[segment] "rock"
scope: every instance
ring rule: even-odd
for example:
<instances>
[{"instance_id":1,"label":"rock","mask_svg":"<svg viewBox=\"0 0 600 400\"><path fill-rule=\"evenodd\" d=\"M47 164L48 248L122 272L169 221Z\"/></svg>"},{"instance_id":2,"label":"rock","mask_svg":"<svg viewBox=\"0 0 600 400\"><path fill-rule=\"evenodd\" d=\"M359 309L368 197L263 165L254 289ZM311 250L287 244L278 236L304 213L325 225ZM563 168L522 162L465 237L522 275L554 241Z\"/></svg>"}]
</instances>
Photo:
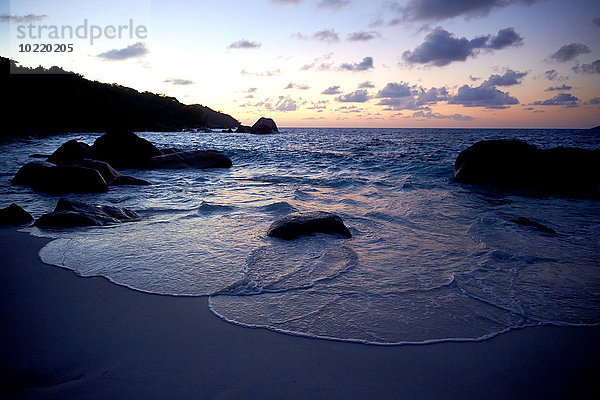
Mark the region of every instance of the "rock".
<instances>
[{"instance_id":1,"label":"rock","mask_svg":"<svg viewBox=\"0 0 600 400\"><path fill-rule=\"evenodd\" d=\"M103 161L88 159L80 160L76 165L97 170L105 180L107 182L116 178L117 178L123 175L107 163Z\"/></svg>"},{"instance_id":2,"label":"rock","mask_svg":"<svg viewBox=\"0 0 600 400\"><path fill-rule=\"evenodd\" d=\"M50 157L52 155L44 154L40 154L36 153L29 156L29 158L40 158L46 159Z\"/></svg>"},{"instance_id":3,"label":"rock","mask_svg":"<svg viewBox=\"0 0 600 400\"><path fill-rule=\"evenodd\" d=\"M518 217L516 218L510 218L508 219L509 221L522 226L525 226L534 228L542 232L554 234L556 234L555 230L542 224L532 221L527 218L523 217Z\"/></svg>"},{"instance_id":4,"label":"rock","mask_svg":"<svg viewBox=\"0 0 600 400\"><path fill-rule=\"evenodd\" d=\"M132 185L152 185L152 183L145 180L129 176L122 175L120 176L115 178L109 181L108 184L109 186Z\"/></svg>"},{"instance_id":5,"label":"rock","mask_svg":"<svg viewBox=\"0 0 600 400\"><path fill-rule=\"evenodd\" d=\"M521 141L507 140L490 140L476 143L460 153L456 160L454 167L454 179L458 182L492 186L504 189L513 189L568 194L599 195L600 179L600 150L586 150L578 148L555 148L547 150L541 150L534 146Z\"/></svg>"},{"instance_id":6,"label":"rock","mask_svg":"<svg viewBox=\"0 0 600 400\"><path fill-rule=\"evenodd\" d=\"M270 118L261 117L252 127L250 133L255 134L269 134L275 131L279 131L274 121Z\"/></svg>"},{"instance_id":7,"label":"rock","mask_svg":"<svg viewBox=\"0 0 600 400\"><path fill-rule=\"evenodd\" d=\"M232 129L230 127L229 129L224 129L220 131L223 133L233 133Z\"/></svg>"},{"instance_id":8,"label":"rock","mask_svg":"<svg viewBox=\"0 0 600 400\"><path fill-rule=\"evenodd\" d=\"M163 148L165 149L160 149L160 150L163 155L166 154L170 154L178 152L181 152L181 150L177 148Z\"/></svg>"},{"instance_id":9,"label":"rock","mask_svg":"<svg viewBox=\"0 0 600 400\"><path fill-rule=\"evenodd\" d=\"M98 206L75 200L69 200L62 198L58 201L54 212L42 215L34 224L35 226L46 227L71 227L94 226L100 226L119 223L141 218L138 214L125 208L120 208L112 206Z\"/></svg>"},{"instance_id":10,"label":"rock","mask_svg":"<svg viewBox=\"0 0 600 400\"><path fill-rule=\"evenodd\" d=\"M29 224L34 218L22 208L13 203L5 208L0 209L0 225L20 225Z\"/></svg>"},{"instance_id":11,"label":"rock","mask_svg":"<svg viewBox=\"0 0 600 400\"><path fill-rule=\"evenodd\" d=\"M319 232L322 233L336 233L348 238L352 236L340 217L332 213L321 211L313 212L297 212L289 214L274 222L270 227L267 233L268 236L276 237L287 240L290 240L302 235L308 235Z\"/></svg>"},{"instance_id":12,"label":"rock","mask_svg":"<svg viewBox=\"0 0 600 400\"><path fill-rule=\"evenodd\" d=\"M209 150L205 151L200 150L196 151L181 152L163 155L151 158L148 162L147 167L150 168L176 169L185 168L197 168L201 169L208 168L229 168L232 164L231 159L220 152Z\"/></svg>"},{"instance_id":13,"label":"rock","mask_svg":"<svg viewBox=\"0 0 600 400\"><path fill-rule=\"evenodd\" d=\"M69 140L58 148L53 154L48 157L48 161L56 164L69 163L85 159L89 159L91 155L91 147L85 143L74 140Z\"/></svg>"},{"instance_id":14,"label":"rock","mask_svg":"<svg viewBox=\"0 0 600 400\"><path fill-rule=\"evenodd\" d=\"M162 155L161 151L148 141L127 130L112 130L97 139L92 146L92 158L108 162L112 166L116 168L144 168L150 158Z\"/></svg>"},{"instance_id":15,"label":"rock","mask_svg":"<svg viewBox=\"0 0 600 400\"><path fill-rule=\"evenodd\" d=\"M243 125L239 125L241 126L238 126L235 132L238 133L250 133L252 129L252 127Z\"/></svg>"},{"instance_id":16,"label":"rock","mask_svg":"<svg viewBox=\"0 0 600 400\"><path fill-rule=\"evenodd\" d=\"M56 165L46 162L34 161L25 164L16 174L11 183L14 185L24 185L40 191L52 193L96 193L109 191L105 180L97 170L90 168L68 165Z\"/></svg>"}]
</instances>

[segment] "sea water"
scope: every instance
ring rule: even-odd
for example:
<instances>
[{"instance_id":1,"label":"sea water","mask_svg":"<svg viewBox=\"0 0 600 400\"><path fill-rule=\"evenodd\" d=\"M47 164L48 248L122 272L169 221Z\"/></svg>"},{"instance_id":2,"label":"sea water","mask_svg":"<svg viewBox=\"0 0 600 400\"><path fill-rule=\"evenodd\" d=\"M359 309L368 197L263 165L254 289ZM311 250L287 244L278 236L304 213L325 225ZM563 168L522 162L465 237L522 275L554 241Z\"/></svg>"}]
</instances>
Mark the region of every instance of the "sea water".
<instances>
[{"instance_id":1,"label":"sea water","mask_svg":"<svg viewBox=\"0 0 600 400\"><path fill-rule=\"evenodd\" d=\"M526 196L453 182L453 163L460 151L482 139L521 139L540 147L571 146L600 149L600 135L586 130L382 129L322 129L290 128L272 136L214 132L138 133L160 147L177 147L183 150L212 149L221 150L234 161L230 169L196 170L127 170L123 173L153 182L152 186L118 186L103 194L69 195L64 197L134 209L144 218L138 221L105 227L47 230L28 228L33 234L55 238L40 251L42 262L70 269L82 276L104 276L114 283L145 292L182 296L208 296L211 312L230 323L299 335L376 344L427 343L452 340L482 340L512 329L535 325L595 325L600 323L600 201L552 196ZM50 153L70 138L91 144L100 133L72 134L0 144L0 193L3 207L15 201L36 217L53 209L58 197L35 192L27 188L11 186L9 181L31 153ZM353 235L350 239L321 233L288 241L265 236L270 223L292 211L326 210L340 215ZM515 217L525 217L555 229L556 235L509 222Z\"/></svg>"}]
</instances>

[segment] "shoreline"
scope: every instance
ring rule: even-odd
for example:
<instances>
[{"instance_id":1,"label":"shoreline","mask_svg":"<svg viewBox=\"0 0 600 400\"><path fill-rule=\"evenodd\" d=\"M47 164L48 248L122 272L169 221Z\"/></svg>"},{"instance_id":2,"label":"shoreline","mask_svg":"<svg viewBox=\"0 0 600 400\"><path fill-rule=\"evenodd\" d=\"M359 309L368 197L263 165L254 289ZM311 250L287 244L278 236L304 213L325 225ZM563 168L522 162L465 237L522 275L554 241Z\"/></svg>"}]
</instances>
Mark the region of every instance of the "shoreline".
<instances>
[{"instance_id":1,"label":"shoreline","mask_svg":"<svg viewBox=\"0 0 600 400\"><path fill-rule=\"evenodd\" d=\"M600 327L529 327L510 331L482 341L394 345L369 345L284 334L261 328L249 328L226 322L210 311L207 297L168 296L145 293L114 284L102 277L80 277L70 270L40 263L38 252L50 239L33 237L14 228L0 228L2 244L0 306L2 354L0 368L4 381L0 393L4 399L76 398L81 399L132 398L284 398L339 399L360 398L460 399L469 398L579 398L600 388L595 379L600 369L596 364L600 356Z\"/></svg>"}]
</instances>

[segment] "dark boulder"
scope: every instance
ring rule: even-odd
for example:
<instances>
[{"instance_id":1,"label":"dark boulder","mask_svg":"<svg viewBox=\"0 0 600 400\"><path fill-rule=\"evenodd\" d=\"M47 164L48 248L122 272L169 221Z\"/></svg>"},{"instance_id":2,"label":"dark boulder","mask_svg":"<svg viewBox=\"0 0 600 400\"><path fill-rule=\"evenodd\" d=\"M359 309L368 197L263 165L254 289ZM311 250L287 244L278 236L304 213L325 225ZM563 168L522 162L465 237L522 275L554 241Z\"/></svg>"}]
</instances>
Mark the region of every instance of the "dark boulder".
<instances>
[{"instance_id":1,"label":"dark boulder","mask_svg":"<svg viewBox=\"0 0 600 400\"><path fill-rule=\"evenodd\" d=\"M181 152L181 150L177 148L163 148L165 149L160 149L160 150L163 155L167 154L178 153L176 152Z\"/></svg>"},{"instance_id":2,"label":"dark boulder","mask_svg":"<svg viewBox=\"0 0 600 400\"><path fill-rule=\"evenodd\" d=\"M527 218L523 217L517 217L515 218L510 218L508 219L509 221L518 225L529 227L533 228L542 232L553 234L557 233L556 232L555 230L549 227L539 223L532 221Z\"/></svg>"},{"instance_id":3,"label":"dark boulder","mask_svg":"<svg viewBox=\"0 0 600 400\"><path fill-rule=\"evenodd\" d=\"M29 224L34 218L22 208L14 203L7 207L0 209L0 225L20 225Z\"/></svg>"},{"instance_id":4,"label":"dark boulder","mask_svg":"<svg viewBox=\"0 0 600 400\"><path fill-rule=\"evenodd\" d=\"M229 168L232 164L231 159L220 152L209 150L200 150L194 151L181 152L163 155L151 158L147 164L147 168L168 169L195 168L203 169L208 168Z\"/></svg>"},{"instance_id":5,"label":"dark boulder","mask_svg":"<svg viewBox=\"0 0 600 400\"><path fill-rule=\"evenodd\" d=\"M97 139L92 146L92 158L105 161L115 168L141 168L145 167L149 159L153 157L162 155L161 151L148 141L139 137L132 132L127 130L112 130Z\"/></svg>"},{"instance_id":6,"label":"dark boulder","mask_svg":"<svg viewBox=\"0 0 600 400\"><path fill-rule=\"evenodd\" d=\"M458 182L491 186L503 189L511 189L568 194L598 195L600 184L600 150L586 150L578 148L555 148L547 150L541 150L534 146L521 141L507 140L490 140L476 143L460 153L456 160L454 167L454 179Z\"/></svg>"},{"instance_id":7,"label":"dark boulder","mask_svg":"<svg viewBox=\"0 0 600 400\"><path fill-rule=\"evenodd\" d=\"M243 125L239 125L241 126L238 126L235 132L238 133L249 133L252 131L252 127Z\"/></svg>"},{"instance_id":8,"label":"dark boulder","mask_svg":"<svg viewBox=\"0 0 600 400\"><path fill-rule=\"evenodd\" d=\"M119 223L133 220L141 218L138 214L125 208L120 208L112 206L98 206L75 200L69 200L61 198L58 202L54 211L50 213L42 215L33 225L43 227L71 227L94 226L100 226Z\"/></svg>"},{"instance_id":9,"label":"dark boulder","mask_svg":"<svg viewBox=\"0 0 600 400\"><path fill-rule=\"evenodd\" d=\"M105 180L107 182L116 178L117 178L123 175L116 170L109 164L103 161L89 159L85 159L76 163L75 165L93 169L97 170Z\"/></svg>"},{"instance_id":10,"label":"dark boulder","mask_svg":"<svg viewBox=\"0 0 600 400\"><path fill-rule=\"evenodd\" d=\"M269 118L261 117L252 127L250 133L255 134L269 134L275 131L279 131L273 119Z\"/></svg>"},{"instance_id":11,"label":"dark boulder","mask_svg":"<svg viewBox=\"0 0 600 400\"><path fill-rule=\"evenodd\" d=\"M287 240L290 240L302 235L309 235L315 233L330 233L339 234L348 238L352 236L340 217L332 213L321 211L316 211L312 212L297 212L289 214L274 222L270 227L267 233L268 236L276 237Z\"/></svg>"},{"instance_id":12,"label":"dark boulder","mask_svg":"<svg viewBox=\"0 0 600 400\"><path fill-rule=\"evenodd\" d=\"M91 147L85 143L74 140L69 140L61 146L48 157L48 161L57 164L70 163L90 158L91 154Z\"/></svg>"},{"instance_id":13,"label":"dark boulder","mask_svg":"<svg viewBox=\"0 0 600 400\"><path fill-rule=\"evenodd\" d=\"M109 186L134 185L152 185L152 183L145 180L129 176L122 175L120 176L115 178L107 182Z\"/></svg>"},{"instance_id":14,"label":"dark boulder","mask_svg":"<svg viewBox=\"0 0 600 400\"><path fill-rule=\"evenodd\" d=\"M43 192L56 193L97 193L109 191L105 180L97 170L80 166L64 165L56 165L46 162L34 161L25 164L16 174L11 183L14 185L24 185Z\"/></svg>"},{"instance_id":15,"label":"dark boulder","mask_svg":"<svg viewBox=\"0 0 600 400\"><path fill-rule=\"evenodd\" d=\"M48 158L52 155L44 154L40 154L36 153L29 156L29 158L49 159Z\"/></svg>"},{"instance_id":16,"label":"dark boulder","mask_svg":"<svg viewBox=\"0 0 600 400\"><path fill-rule=\"evenodd\" d=\"M233 130L230 128L226 129L221 130L222 133L233 133Z\"/></svg>"}]
</instances>

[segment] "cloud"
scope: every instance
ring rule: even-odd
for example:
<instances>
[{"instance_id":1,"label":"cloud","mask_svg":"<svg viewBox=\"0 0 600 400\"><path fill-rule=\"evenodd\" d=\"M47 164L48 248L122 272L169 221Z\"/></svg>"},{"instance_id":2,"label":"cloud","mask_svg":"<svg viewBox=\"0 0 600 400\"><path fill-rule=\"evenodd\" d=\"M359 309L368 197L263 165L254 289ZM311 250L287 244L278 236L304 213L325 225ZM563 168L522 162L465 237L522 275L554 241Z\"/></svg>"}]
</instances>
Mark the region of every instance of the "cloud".
<instances>
[{"instance_id":1,"label":"cloud","mask_svg":"<svg viewBox=\"0 0 600 400\"><path fill-rule=\"evenodd\" d=\"M227 46L227 49L256 49L261 47L261 43L242 39Z\"/></svg>"},{"instance_id":2,"label":"cloud","mask_svg":"<svg viewBox=\"0 0 600 400\"><path fill-rule=\"evenodd\" d=\"M289 97L280 97L280 98L276 105L275 106L275 110L278 111L285 112L292 111L296 111L298 107L298 105L296 101Z\"/></svg>"},{"instance_id":3,"label":"cloud","mask_svg":"<svg viewBox=\"0 0 600 400\"><path fill-rule=\"evenodd\" d=\"M340 89L340 86L331 86L323 91L321 94L328 95L332 95L339 94L342 92L338 89Z\"/></svg>"},{"instance_id":4,"label":"cloud","mask_svg":"<svg viewBox=\"0 0 600 400\"><path fill-rule=\"evenodd\" d=\"M549 57L555 61L562 62L570 61L582 54L586 54L591 52L588 46L583 44L575 43L571 43L563 46L557 51Z\"/></svg>"},{"instance_id":5,"label":"cloud","mask_svg":"<svg viewBox=\"0 0 600 400\"><path fill-rule=\"evenodd\" d=\"M465 115L460 114L444 115L439 113L435 113L430 111L418 111L413 113L411 117L407 118L422 119L451 119L459 121L470 121L474 119L473 117Z\"/></svg>"},{"instance_id":6,"label":"cloud","mask_svg":"<svg viewBox=\"0 0 600 400\"><path fill-rule=\"evenodd\" d=\"M481 85L492 86L509 86L521 84L521 79L529 73L525 72L520 72L509 69L502 75L493 74Z\"/></svg>"},{"instance_id":7,"label":"cloud","mask_svg":"<svg viewBox=\"0 0 600 400\"><path fill-rule=\"evenodd\" d=\"M350 1L348 0L321 0L317 3L317 7L319 8L335 10L336 11L340 9L350 5Z\"/></svg>"},{"instance_id":8,"label":"cloud","mask_svg":"<svg viewBox=\"0 0 600 400\"><path fill-rule=\"evenodd\" d=\"M448 99L449 95L445 87L428 89L414 85L412 86L405 82L398 83L388 83L383 89L379 91L375 97L381 99L376 105L388 106L392 110L401 110L405 109L414 110L423 110L430 111L429 106Z\"/></svg>"},{"instance_id":9,"label":"cloud","mask_svg":"<svg viewBox=\"0 0 600 400\"><path fill-rule=\"evenodd\" d=\"M395 5L395 9L403 14L404 20L421 21L439 21L460 16L467 18L485 16L489 14L493 9L515 4L532 4L539 0L453 0L449 1L431 0L409 0L405 6Z\"/></svg>"},{"instance_id":10,"label":"cloud","mask_svg":"<svg viewBox=\"0 0 600 400\"><path fill-rule=\"evenodd\" d=\"M290 82L284 89L294 89L307 90L311 88L308 85L304 84L298 84Z\"/></svg>"},{"instance_id":11,"label":"cloud","mask_svg":"<svg viewBox=\"0 0 600 400\"><path fill-rule=\"evenodd\" d=\"M194 84L194 82L190 80L182 79L178 79L170 78L163 81L165 83L170 83L174 85L190 85Z\"/></svg>"},{"instance_id":12,"label":"cloud","mask_svg":"<svg viewBox=\"0 0 600 400\"><path fill-rule=\"evenodd\" d=\"M2 14L0 17L0 23L14 23L25 24L40 21L48 17L47 15L43 14L36 14L16 15Z\"/></svg>"},{"instance_id":13,"label":"cloud","mask_svg":"<svg viewBox=\"0 0 600 400\"><path fill-rule=\"evenodd\" d=\"M544 90L546 91L568 91L572 89L572 86L571 86L564 84L560 86L550 87Z\"/></svg>"},{"instance_id":14,"label":"cloud","mask_svg":"<svg viewBox=\"0 0 600 400\"><path fill-rule=\"evenodd\" d=\"M448 102L450 104L457 104L462 105L465 107L482 107L488 109L504 109L512 105L520 103L517 98L511 96L506 92L502 92L495 87L482 84L482 85L475 87L464 85L459 88L457 94L451 97Z\"/></svg>"},{"instance_id":15,"label":"cloud","mask_svg":"<svg viewBox=\"0 0 600 400\"><path fill-rule=\"evenodd\" d=\"M374 88L375 86L370 81L366 81L361 83L358 85L358 88L364 89L369 88Z\"/></svg>"},{"instance_id":16,"label":"cloud","mask_svg":"<svg viewBox=\"0 0 600 400\"><path fill-rule=\"evenodd\" d=\"M584 64L580 65L578 64L573 67L572 68L573 71L577 73L581 73L596 74L600 73L600 59L599 59L589 64Z\"/></svg>"},{"instance_id":17,"label":"cloud","mask_svg":"<svg viewBox=\"0 0 600 400\"><path fill-rule=\"evenodd\" d=\"M410 86L406 83L402 82L403 83L389 83L381 90L380 90L376 96L376 98L399 98L411 96L411 90Z\"/></svg>"},{"instance_id":18,"label":"cloud","mask_svg":"<svg viewBox=\"0 0 600 400\"><path fill-rule=\"evenodd\" d=\"M594 97L596 98L591 98L589 101L584 103L586 105L600 105L600 98L598 97Z\"/></svg>"},{"instance_id":19,"label":"cloud","mask_svg":"<svg viewBox=\"0 0 600 400\"><path fill-rule=\"evenodd\" d=\"M339 102L347 102L362 103L367 102L370 98L367 91L365 90L356 90L356 91L338 96L335 100Z\"/></svg>"},{"instance_id":20,"label":"cloud","mask_svg":"<svg viewBox=\"0 0 600 400\"><path fill-rule=\"evenodd\" d=\"M362 61L358 63L345 63L341 64L339 68L340 70L351 71L365 71L373 68L373 58L371 57L364 57Z\"/></svg>"},{"instance_id":21,"label":"cloud","mask_svg":"<svg viewBox=\"0 0 600 400\"><path fill-rule=\"evenodd\" d=\"M518 46L523 44L523 38L512 28L506 28L500 30L496 36L492 36L489 40L489 43L487 44L487 48L495 50L499 50L509 46Z\"/></svg>"},{"instance_id":22,"label":"cloud","mask_svg":"<svg viewBox=\"0 0 600 400\"><path fill-rule=\"evenodd\" d=\"M380 33L376 31L360 31L356 32L350 33L347 36L346 40L349 41L367 41L375 39L379 37Z\"/></svg>"},{"instance_id":23,"label":"cloud","mask_svg":"<svg viewBox=\"0 0 600 400\"><path fill-rule=\"evenodd\" d=\"M247 71L243 68L240 72L241 75L250 76L265 77L269 77L278 75L281 73L280 69L272 70L268 70L264 72L253 72Z\"/></svg>"},{"instance_id":24,"label":"cloud","mask_svg":"<svg viewBox=\"0 0 600 400\"><path fill-rule=\"evenodd\" d=\"M568 80L568 77L559 75L558 71L557 71L553 69L553 70L544 71L546 72L544 74L546 78L547 79L551 81L559 81Z\"/></svg>"},{"instance_id":25,"label":"cloud","mask_svg":"<svg viewBox=\"0 0 600 400\"><path fill-rule=\"evenodd\" d=\"M329 70L333 66L333 62L326 62L333 56L333 52L329 52L320 57L314 58L312 63L303 65L300 69L303 70L308 70L312 69L318 71L322 71Z\"/></svg>"},{"instance_id":26,"label":"cloud","mask_svg":"<svg viewBox=\"0 0 600 400\"><path fill-rule=\"evenodd\" d=\"M134 58L142 57L149 53L149 51L143 42L138 42L124 48L120 49L114 49L98 54L97 57L113 61L119 61Z\"/></svg>"},{"instance_id":27,"label":"cloud","mask_svg":"<svg viewBox=\"0 0 600 400\"><path fill-rule=\"evenodd\" d=\"M251 87L244 91L246 93L255 93L257 90L257 88L255 87Z\"/></svg>"},{"instance_id":28,"label":"cloud","mask_svg":"<svg viewBox=\"0 0 600 400\"><path fill-rule=\"evenodd\" d=\"M469 57L476 57L482 49L490 51L497 50L510 46L517 46L523 43L522 38L515 32L513 28L508 28L500 30L497 36L486 35L476 37L470 40L464 37L458 38L451 33L438 26L425 37L424 41L413 50L405 51L402 56L403 60L409 64L424 64L436 66L444 66L456 61L464 61Z\"/></svg>"},{"instance_id":29,"label":"cloud","mask_svg":"<svg viewBox=\"0 0 600 400\"><path fill-rule=\"evenodd\" d=\"M338 33L336 33L334 29L324 29L319 31L318 31L313 34L308 36L301 33L295 33L292 37L303 40L316 40L331 43L339 42L339 37Z\"/></svg>"},{"instance_id":30,"label":"cloud","mask_svg":"<svg viewBox=\"0 0 600 400\"><path fill-rule=\"evenodd\" d=\"M599 17L592 19L592 23L595 25L600 27L600 17Z\"/></svg>"},{"instance_id":31,"label":"cloud","mask_svg":"<svg viewBox=\"0 0 600 400\"><path fill-rule=\"evenodd\" d=\"M547 106L558 106L577 107L579 99L576 97L568 93L560 93L553 98L542 101L535 101L532 105Z\"/></svg>"}]
</instances>

